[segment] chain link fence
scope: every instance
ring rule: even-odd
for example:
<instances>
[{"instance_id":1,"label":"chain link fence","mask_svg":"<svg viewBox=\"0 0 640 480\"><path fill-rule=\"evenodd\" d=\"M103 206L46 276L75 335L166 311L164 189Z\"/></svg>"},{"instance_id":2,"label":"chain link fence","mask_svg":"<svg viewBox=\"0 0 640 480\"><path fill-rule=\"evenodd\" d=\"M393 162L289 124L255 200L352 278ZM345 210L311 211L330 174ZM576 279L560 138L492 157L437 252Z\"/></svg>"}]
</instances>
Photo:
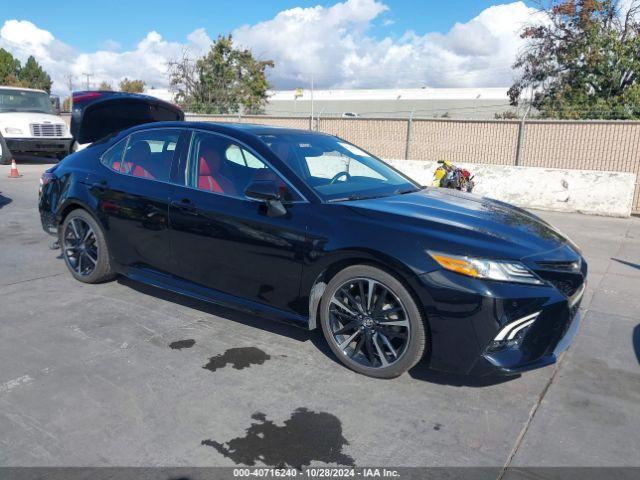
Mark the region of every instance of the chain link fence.
<instances>
[{"instance_id":1,"label":"chain link fence","mask_svg":"<svg viewBox=\"0 0 640 480\"><path fill-rule=\"evenodd\" d=\"M382 158L397 159L428 160L448 159L454 162L463 162L570 169L629 172L637 174L633 208L634 213L640 213L640 122L628 121L481 120L420 119L307 117L291 116L187 115L188 121L253 123L324 132L343 138Z\"/></svg>"}]
</instances>

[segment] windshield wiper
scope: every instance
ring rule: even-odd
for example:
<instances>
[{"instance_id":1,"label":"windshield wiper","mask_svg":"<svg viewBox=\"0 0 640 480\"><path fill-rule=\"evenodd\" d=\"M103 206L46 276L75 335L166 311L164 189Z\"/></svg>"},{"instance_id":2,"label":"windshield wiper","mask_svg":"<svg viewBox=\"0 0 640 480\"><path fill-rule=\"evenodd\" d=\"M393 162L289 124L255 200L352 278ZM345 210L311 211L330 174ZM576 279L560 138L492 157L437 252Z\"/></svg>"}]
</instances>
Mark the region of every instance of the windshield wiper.
<instances>
[{"instance_id":1,"label":"windshield wiper","mask_svg":"<svg viewBox=\"0 0 640 480\"><path fill-rule=\"evenodd\" d=\"M395 191L394 191L393 195L403 195L413 193L420 191L420 189L415 188L412 188L408 189L399 189Z\"/></svg>"},{"instance_id":2,"label":"windshield wiper","mask_svg":"<svg viewBox=\"0 0 640 480\"><path fill-rule=\"evenodd\" d=\"M339 202L350 201L363 200L379 198L385 197L388 195L350 195L350 196L332 199L328 200L329 203L334 203Z\"/></svg>"}]
</instances>

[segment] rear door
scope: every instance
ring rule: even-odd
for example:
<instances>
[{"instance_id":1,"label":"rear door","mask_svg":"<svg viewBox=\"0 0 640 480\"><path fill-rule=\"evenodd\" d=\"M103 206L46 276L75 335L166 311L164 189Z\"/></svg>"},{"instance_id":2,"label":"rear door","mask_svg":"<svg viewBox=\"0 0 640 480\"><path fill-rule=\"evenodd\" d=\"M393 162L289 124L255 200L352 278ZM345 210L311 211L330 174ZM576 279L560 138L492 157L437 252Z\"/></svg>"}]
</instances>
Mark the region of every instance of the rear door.
<instances>
[{"instance_id":1,"label":"rear door","mask_svg":"<svg viewBox=\"0 0 640 480\"><path fill-rule=\"evenodd\" d=\"M96 199L99 213L105 224L105 236L114 260L124 266L146 268L171 273L174 269L171 253L168 225L169 199L175 195L175 186L172 182L174 167L178 162L183 140L188 132L181 128L151 128L132 133L105 152L101 158L102 168L91 174L90 190Z\"/></svg>"}]
</instances>

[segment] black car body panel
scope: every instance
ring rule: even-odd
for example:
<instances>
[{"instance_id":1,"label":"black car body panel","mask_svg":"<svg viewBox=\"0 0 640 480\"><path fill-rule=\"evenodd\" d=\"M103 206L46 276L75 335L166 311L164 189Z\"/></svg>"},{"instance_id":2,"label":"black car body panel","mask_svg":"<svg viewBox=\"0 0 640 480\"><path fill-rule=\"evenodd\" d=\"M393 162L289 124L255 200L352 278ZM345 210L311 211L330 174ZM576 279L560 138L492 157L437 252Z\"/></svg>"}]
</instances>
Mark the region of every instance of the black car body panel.
<instances>
[{"instance_id":1,"label":"black car body panel","mask_svg":"<svg viewBox=\"0 0 640 480\"><path fill-rule=\"evenodd\" d=\"M81 144L95 142L111 134L119 132L131 127L147 123L163 121L184 121L184 114L179 107L156 98L144 95L120 92L109 92L81 91L73 93L73 108L71 122L71 132L76 141Z\"/></svg>"},{"instance_id":2,"label":"black car body panel","mask_svg":"<svg viewBox=\"0 0 640 480\"><path fill-rule=\"evenodd\" d=\"M577 312L587 276L587 266L578 249L560 233L531 213L504 203L435 188L381 198L330 203L323 201L257 135L284 130L257 126L164 122L127 129L72 155L51 169L57 179L41 187L40 210L44 230L54 232L69 210L80 206L90 212L102 227L117 271L131 278L194 297L249 311L271 318L315 329L319 291L334 272L354 263L372 263L396 274L417 298L428 323L431 368L462 373L518 372L552 363L574 334L579 320ZM247 198L226 196L191 188L183 183L188 149L187 137L197 131L210 132L233 139L277 170L299 194L298 200L286 204L286 216L270 217L261 202ZM173 154L171 177L166 182L123 175L106 167L100 160L107 151L133 134L151 128L180 129L182 133ZM469 278L441 268L427 252L444 248L451 254L523 261L541 280L539 286ZM532 315L538 315L520 343L498 348L495 341L502 329Z\"/></svg>"}]
</instances>

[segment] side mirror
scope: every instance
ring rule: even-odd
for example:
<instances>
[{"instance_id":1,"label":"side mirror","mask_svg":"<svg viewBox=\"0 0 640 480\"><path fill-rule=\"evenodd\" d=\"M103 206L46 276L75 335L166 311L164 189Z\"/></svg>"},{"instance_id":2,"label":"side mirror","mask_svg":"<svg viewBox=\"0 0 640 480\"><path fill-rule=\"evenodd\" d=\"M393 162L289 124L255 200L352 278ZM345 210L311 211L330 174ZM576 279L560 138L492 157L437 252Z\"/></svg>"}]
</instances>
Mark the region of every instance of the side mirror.
<instances>
[{"instance_id":1,"label":"side mirror","mask_svg":"<svg viewBox=\"0 0 640 480\"><path fill-rule=\"evenodd\" d=\"M281 200L281 195L276 182L269 180L258 180L250 183L245 190L244 194L248 198L261 201L265 203L267 207L267 215L270 217L280 217L286 215L287 212Z\"/></svg>"},{"instance_id":2,"label":"side mirror","mask_svg":"<svg viewBox=\"0 0 640 480\"><path fill-rule=\"evenodd\" d=\"M245 190L245 196L252 199L261 201L280 200L280 192L275 182L271 180L258 180L250 183Z\"/></svg>"},{"instance_id":3,"label":"side mirror","mask_svg":"<svg viewBox=\"0 0 640 480\"><path fill-rule=\"evenodd\" d=\"M50 99L52 110L54 115L59 116L61 112L60 98L58 96L52 95L51 94Z\"/></svg>"}]
</instances>

